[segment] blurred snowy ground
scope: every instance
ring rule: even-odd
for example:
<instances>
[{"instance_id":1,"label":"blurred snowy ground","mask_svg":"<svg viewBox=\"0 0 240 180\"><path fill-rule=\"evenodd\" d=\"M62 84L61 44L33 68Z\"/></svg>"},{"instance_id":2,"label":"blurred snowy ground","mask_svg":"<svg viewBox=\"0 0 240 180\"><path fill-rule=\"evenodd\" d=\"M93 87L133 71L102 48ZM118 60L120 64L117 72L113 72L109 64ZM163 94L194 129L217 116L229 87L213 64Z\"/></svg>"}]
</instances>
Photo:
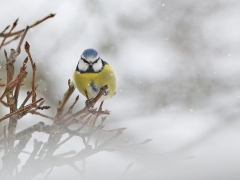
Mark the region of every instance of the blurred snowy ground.
<instances>
[{"instance_id":1,"label":"blurred snowy ground","mask_svg":"<svg viewBox=\"0 0 240 180\"><path fill-rule=\"evenodd\" d=\"M28 32L26 39L31 44L31 51L38 68L37 82L41 85L38 90L52 107L60 100L67 87L67 80L71 77L81 53L87 48L91 47L97 49L101 57L112 65L116 73L118 83L117 94L112 100L105 102L104 107L111 110L111 115L108 119L106 128L128 127L122 138L126 141L139 142L147 138L152 138L153 142L138 149L143 152L152 153L161 153L161 156L142 156L125 153L110 152L103 152L89 158L86 167L88 179L116 179L126 168L129 163L134 163L132 167L123 178L130 179L239 179L240 155L240 118L240 64L239 60L240 54L240 0L211 0L194 1L184 0L180 1L168 0L115 1L107 0L101 2L96 0L82 1L73 0L65 1L33 1L27 0L20 2L16 0L0 1L0 29L20 18L18 28L22 28L51 13L56 13L56 17L47 21ZM68 177L74 179L80 177L75 171L66 167L65 170L57 167L49 178L56 179ZM29 115L24 122L20 122L21 127L36 123L36 117ZM0 55L0 75L3 80L5 60L1 50ZM16 47L17 42L5 47L7 51ZM19 58L19 63L26 56L23 52ZM76 109L82 107L84 99L81 95L82 101ZM0 112L1 117L4 113L1 105ZM77 90L74 95L78 94Z\"/></svg>"}]
</instances>

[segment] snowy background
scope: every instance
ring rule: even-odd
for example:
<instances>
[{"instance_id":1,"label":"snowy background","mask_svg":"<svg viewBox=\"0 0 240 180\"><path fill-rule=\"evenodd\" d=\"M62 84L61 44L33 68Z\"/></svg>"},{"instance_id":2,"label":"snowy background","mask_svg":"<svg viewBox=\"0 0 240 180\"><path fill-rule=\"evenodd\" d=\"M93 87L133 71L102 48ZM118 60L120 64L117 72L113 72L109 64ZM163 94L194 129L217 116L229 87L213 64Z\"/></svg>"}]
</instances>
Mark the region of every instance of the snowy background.
<instances>
[{"instance_id":1,"label":"snowy background","mask_svg":"<svg viewBox=\"0 0 240 180\"><path fill-rule=\"evenodd\" d=\"M128 164L133 163L132 168L122 177L128 179L165 179L169 180L184 179L240 179L240 152L240 60L240 0L180 0L130 0L114 1L108 0L100 1L94 0L42 1L33 1L1 0L0 5L0 30L4 28L20 17L17 30L24 28L51 13L56 13L55 17L32 29L28 32L26 39L31 46L31 51L38 68L37 74L38 92L46 99L48 104L54 107L58 102L67 88L67 80L71 78L81 53L87 48L94 48L99 51L100 56L114 68L117 79L117 94L113 99L106 102L103 107L111 111L106 124L106 128L128 127L121 138L125 141L139 142L150 137L152 142L135 150L147 153L157 153L161 155L150 155L142 156L133 154L117 152L103 152L89 158L86 163L87 179L114 179L121 176ZM76 179L81 177L73 170L67 167L55 168L49 179L57 179L65 177ZM24 122L20 121L20 127L28 126L41 120L28 114ZM0 55L0 78L5 79L5 61L2 49ZM85 99L82 95L75 110L81 108ZM9 52L10 48L16 48L18 41L4 48ZM26 55L23 51L18 58L19 66ZM6 113L0 103L0 117ZM54 108L49 114L54 115ZM75 90L74 97L79 93Z\"/></svg>"}]
</instances>

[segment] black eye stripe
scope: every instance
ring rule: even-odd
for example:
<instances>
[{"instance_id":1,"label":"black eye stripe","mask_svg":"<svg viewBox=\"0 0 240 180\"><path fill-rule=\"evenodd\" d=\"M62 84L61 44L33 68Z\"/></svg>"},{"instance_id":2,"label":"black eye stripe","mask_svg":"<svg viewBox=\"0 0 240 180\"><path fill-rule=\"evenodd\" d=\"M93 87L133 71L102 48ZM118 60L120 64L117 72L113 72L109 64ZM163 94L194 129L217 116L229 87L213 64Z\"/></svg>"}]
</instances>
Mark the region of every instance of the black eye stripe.
<instances>
[{"instance_id":1,"label":"black eye stripe","mask_svg":"<svg viewBox=\"0 0 240 180\"><path fill-rule=\"evenodd\" d=\"M81 58L85 63L89 64L89 62L83 58L81 56Z\"/></svg>"},{"instance_id":2,"label":"black eye stripe","mask_svg":"<svg viewBox=\"0 0 240 180\"><path fill-rule=\"evenodd\" d=\"M87 60L81 57L81 58L85 63L90 64ZM100 58L99 58L92 63L93 64L97 63Z\"/></svg>"},{"instance_id":3,"label":"black eye stripe","mask_svg":"<svg viewBox=\"0 0 240 180\"><path fill-rule=\"evenodd\" d=\"M92 63L93 64L97 63L100 58L99 58Z\"/></svg>"}]
</instances>

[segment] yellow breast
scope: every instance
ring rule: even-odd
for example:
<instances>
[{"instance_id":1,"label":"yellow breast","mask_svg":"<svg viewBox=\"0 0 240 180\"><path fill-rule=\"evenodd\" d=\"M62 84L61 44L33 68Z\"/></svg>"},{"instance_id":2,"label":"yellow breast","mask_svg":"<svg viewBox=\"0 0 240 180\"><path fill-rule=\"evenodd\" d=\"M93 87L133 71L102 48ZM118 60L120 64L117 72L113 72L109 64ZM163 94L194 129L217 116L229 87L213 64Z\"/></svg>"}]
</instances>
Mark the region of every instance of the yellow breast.
<instances>
[{"instance_id":1,"label":"yellow breast","mask_svg":"<svg viewBox=\"0 0 240 180\"><path fill-rule=\"evenodd\" d=\"M73 76L73 80L75 85L80 92L85 96L86 96L84 89L86 89L88 93L88 97L90 98L94 98L98 93L101 87L105 85L108 85L108 92L107 96L103 96L98 100L101 101L110 98L115 94L116 88L116 81L114 73L111 67L107 64L105 64L103 68L100 72L96 73L81 73L77 71L74 72Z\"/></svg>"}]
</instances>

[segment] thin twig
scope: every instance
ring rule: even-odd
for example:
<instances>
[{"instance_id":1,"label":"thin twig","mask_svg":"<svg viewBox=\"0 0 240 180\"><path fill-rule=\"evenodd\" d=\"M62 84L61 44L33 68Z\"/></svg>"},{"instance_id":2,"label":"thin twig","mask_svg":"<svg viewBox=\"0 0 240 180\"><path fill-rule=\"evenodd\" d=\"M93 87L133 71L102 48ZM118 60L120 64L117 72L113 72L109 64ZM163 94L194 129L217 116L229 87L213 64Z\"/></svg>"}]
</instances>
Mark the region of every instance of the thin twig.
<instances>
[{"instance_id":1,"label":"thin twig","mask_svg":"<svg viewBox=\"0 0 240 180\"><path fill-rule=\"evenodd\" d=\"M48 116L39 112L35 111L36 110L32 111L32 110L28 112L34 115L39 115L40 116L51 120L54 121L56 120L54 117Z\"/></svg>"},{"instance_id":2,"label":"thin twig","mask_svg":"<svg viewBox=\"0 0 240 180\"><path fill-rule=\"evenodd\" d=\"M7 29L9 29L10 25L6 26L6 27L0 34L4 34Z\"/></svg>"},{"instance_id":3,"label":"thin twig","mask_svg":"<svg viewBox=\"0 0 240 180\"><path fill-rule=\"evenodd\" d=\"M55 157L62 157L70 155L76 154L76 151L74 150L70 150L70 151L58 154L55 155Z\"/></svg>"},{"instance_id":4,"label":"thin twig","mask_svg":"<svg viewBox=\"0 0 240 180\"><path fill-rule=\"evenodd\" d=\"M35 79L36 69L36 65L33 61L30 51L30 46L28 42L26 40L25 46L25 50L27 53L31 63L32 69L32 83L31 81L32 87L32 102L35 102L36 100L35 84Z\"/></svg>"},{"instance_id":5,"label":"thin twig","mask_svg":"<svg viewBox=\"0 0 240 180\"><path fill-rule=\"evenodd\" d=\"M68 163L68 165L72 167L74 169L81 175L83 175L83 171L82 171L77 167L75 163Z\"/></svg>"},{"instance_id":6,"label":"thin twig","mask_svg":"<svg viewBox=\"0 0 240 180\"><path fill-rule=\"evenodd\" d=\"M29 26L27 26L24 31L19 42L16 52L19 54L21 53L21 46L26 35L29 29Z\"/></svg>"},{"instance_id":7,"label":"thin twig","mask_svg":"<svg viewBox=\"0 0 240 180\"><path fill-rule=\"evenodd\" d=\"M34 162L35 158L36 157L38 152L43 144L43 142L41 141L36 140L38 139L34 139L34 148L32 152L27 160L25 164L25 166L30 165Z\"/></svg>"},{"instance_id":8,"label":"thin twig","mask_svg":"<svg viewBox=\"0 0 240 180\"><path fill-rule=\"evenodd\" d=\"M17 35L15 37L8 41L3 44L3 46L4 46L11 43L12 42L16 40L20 37L21 37L21 34Z\"/></svg>"},{"instance_id":9,"label":"thin twig","mask_svg":"<svg viewBox=\"0 0 240 180\"><path fill-rule=\"evenodd\" d=\"M130 169L132 167L133 163L129 163L131 164L128 164L127 168L125 170L122 175L126 174Z\"/></svg>"},{"instance_id":10,"label":"thin twig","mask_svg":"<svg viewBox=\"0 0 240 180\"><path fill-rule=\"evenodd\" d=\"M10 138L9 143L9 147L12 148L13 148L15 139L15 134L17 123L17 117L10 115L13 114L13 115L17 112L17 99L15 99L12 93L13 89L10 88L10 94L6 92L5 91L7 98L7 102L8 104L12 104L14 105L10 106L10 114L0 119L0 122L6 118L6 117L10 117L9 121L8 130L8 135ZM14 73L14 62L16 61L16 57L20 54L21 50L21 45L23 41L28 30L28 26L24 31L23 35L22 35L17 48L17 52L13 49L11 49L11 52L9 58L7 58L7 55L5 51L5 55L7 63L7 82L8 84L12 81ZM14 86L18 84L15 81ZM19 77L20 75L16 76ZM19 82L19 79L18 80Z\"/></svg>"},{"instance_id":11,"label":"thin twig","mask_svg":"<svg viewBox=\"0 0 240 180\"><path fill-rule=\"evenodd\" d=\"M75 99L74 103L70 106L69 110L63 115L62 114L61 119L63 119L68 115L72 116L72 110L75 105L79 99L79 94ZM74 120L74 117L73 118Z\"/></svg>"},{"instance_id":12,"label":"thin twig","mask_svg":"<svg viewBox=\"0 0 240 180\"><path fill-rule=\"evenodd\" d=\"M32 90L31 92L27 92L27 95L25 99L21 105L20 108L23 108L29 99L32 95Z\"/></svg>"},{"instance_id":13,"label":"thin twig","mask_svg":"<svg viewBox=\"0 0 240 180\"><path fill-rule=\"evenodd\" d=\"M95 147L97 147L101 133L103 131L99 131L97 138L95 142ZM106 117L102 117L102 120L100 125L101 127L106 119Z\"/></svg>"},{"instance_id":14,"label":"thin twig","mask_svg":"<svg viewBox=\"0 0 240 180\"><path fill-rule=\"evenodd\" d=\"M6 61L7 63L8 61L8 57L7 52L4 48L4 53Z\"/></svg>"},{"instance_id":15,"label":"thin twig","mask_svg":"<svg viewBox=\"0 0 240 180\"><path fill-rule=\"evenodd\" d=\"M39 102L43 101L44 99L45 98L41 98L39 99L33 103L30 104L23 108L17 110L13 112L6 115L0 119L0 122L16 114L18 114L24 112L24 113L29 111L31 109Z\"/></svg>"},{"instance_id":16,"label":"thin twig","mask_svg":"<svg viewBox=\"0 0 240 180\"><path fill-rule=\"evenodd\" d=\"M52 166L49 170L44 178L45 179L47 179L49 175L50 175L53 170L54 166Z\"/></svg>"},{"instance_id":17,"label":"thin twig","mask_svg":"<svg viewBox=\"0 0 240 180\"><path fill-rule=\"evenodd\" d=\"M0 98L1 101L5 96L10 94L11 92L12 94L13 89L18 85L19 79L23 76L25 75L22 75L20 72L17 77L9 82L6 86L6 87L1 97ZM8 100L8 104L11 104L10 101L11 100Z\"/></svg>"},{"instance_id":18,"label":"thin twig","mask_svg":"<svg viewBox=\"0 0 240 180\"><path fill-rule=\"evenodd\" d=\"M103 101L102 101L100 105L96 115L93 121L92 127L93 126L95 126L96 121L101 114L100 113L102 109Z\"/></svg>"},{"instance_id":19,"label":"thin twig","mask_svg":"<svg viewBox=\"0 0 240 180\"><path fill-rule=\"evenodd\" d=\"M12 26L11 30L8 32L8 35L12 32L17 25L18 19L16 19ZM0 46L0 51L4 43L8 36L5 36L2 41L1 45ZM5 28L3 33L9 28L7 27Z\"/></svg>"},{"instance_id":20,"label":"thin twig","mask_svg":"<svg viewBox=\"0 0 240 180\"><path fill-rule=\"evenodd\" d=\"M10 107L12 105L9 105L5 102L2 100L0 102L6 107Z\"/></svg>"},{"instance_id":21,"label":"thin twig","mask_svg":"<svg viewBox=\"0 0 240 180\"><path fill-rule=\"evenodd\" d=\"M79 94L75 99L74 104L73 102L72 107L71 105L68 111L68 113L72 110L79 99Z\"/></svg>"},{"instance_id":22,"label":"thin twig","mask_svg":"<svg viewBox=\"0 0 240 180\"><path fill-rule=\"evenodd\" d=\"M57 115L56 113L55 118L59 119L63 113L63 112L65 105L74 91L75 89L73 82L72 84L69 78L68 83L68 85L69 87L67 91L67 92L64 93L64 96L62 100L57 108Z\"/></svg>"},{"instance_id":23,"label":"thin twig","mask_svg":"<svg viewBox=\"0 0 240 180\"><path fill-rule=\"evenodd\" d=\"M22 83L23 81L26 77L28 73L24 70L26 70L26 65L28 60L27 56L23 62L23 64L19 73L20 75L19 74L19 79L17 85L15 89L14 96L15 99L18 99L18 97Z\"/></svg>"},{"instance_id":24,"label":"thin twig","mask_svg":"<svg viewBox=\"0 0 240 180\"><path fill-rule=\"evenodd\" d=\"M77 112L73 114L72 115L72 116L64 120L64 123L69 121L71 119L76 118L80 115L84 114L85 113L89 113L88 111L91 106L92 108L95 104L103 94L108 88L108 86L106 85L104 86L103 86L95 98L90 100L86 100L86 104L84 108ZM61 106L62 102L61 101L59 106ZM64 97L66 93L68 93L68 90L64 95ZM64 99L66 98L62 98ZM59 116L60 118L60 115Z\"/></svg>"},{"instance_id":25,"label":"thin twig","mask_svg":"<svg viewBox=\"0 0 240 180\"><path fill-rule=\"evenodd\" d=\"M46 132L44 133L48 134L50 133L50 129L51 129L50 125L46 125L42 122L40 122L27 128L17 133L16 132L15 139L18 140L19 140L26 136L26 135L31 134L35 132ZM0 145L4 145L4 139L0 139ZM8 136L7 141L9 138Z\"/></svg>"},{"instance_id":26,"label":"thin twig","mask_svg":"<svg viewBox=\"0 0 240 180\"><path fill-rule=\"evenodd\" d=\"M68 137L59 143L58 146L59 147L65 143L73 137L75 135L69 135L69 137Z\"/></svg>"},{"instance_id":27,"label":"thin twig","mask_svg":"<svg viewBox=\"0 0 240 180\"><path fill-rule=\"evenodd\" d=\"M55 14L49 14L49 15L42 19L29 26L29 28L32 28L45 21L46 20L55 16ZM8 37L16 35L21 33L25 30L23 29L9 34L6 34L0 33L0 37L4 37L7 36Z\"/></svg>"}]
</instances>

